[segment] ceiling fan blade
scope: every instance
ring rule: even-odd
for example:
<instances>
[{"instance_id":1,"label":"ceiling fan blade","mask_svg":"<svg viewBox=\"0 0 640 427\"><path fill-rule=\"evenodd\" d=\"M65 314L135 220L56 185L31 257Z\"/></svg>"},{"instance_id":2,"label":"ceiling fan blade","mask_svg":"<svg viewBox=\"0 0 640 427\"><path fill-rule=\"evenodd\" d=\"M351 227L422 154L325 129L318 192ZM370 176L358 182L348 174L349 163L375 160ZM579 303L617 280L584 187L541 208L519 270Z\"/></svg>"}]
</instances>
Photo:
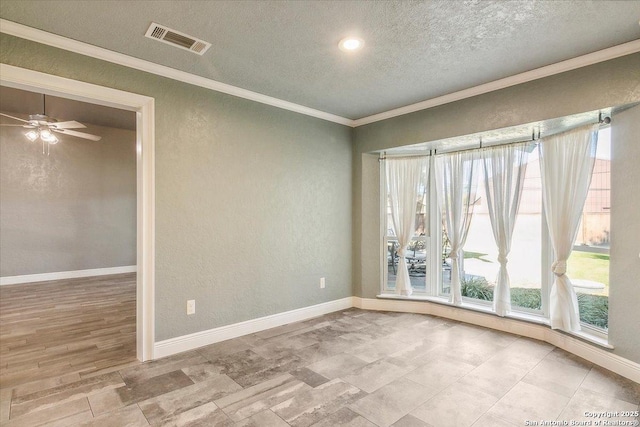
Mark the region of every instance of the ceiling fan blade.
<instances>
[{"instance_id":1,"label":"ceiling fan blade","mask_svg":"<svg viewBox=\"0 0 640 427\"><path fill-rule=\"evenodd\" d=\"M31 128L33 128L33 126L17 124L0 124L0 126L18 127Z\"/></svg>"},{"instance_id":2,"label":"ceiling fan blade","mask_svg":"<svg viewBox=\"0 0 640 427\"><path fill-rule=\"evenodd\" d=\"M31 123L27 120L21 119L4 113L0 113L1 116L3 116L16 120L27 123Z\"/></svg>"},{"instance_id":3,"label":"ceiling fan blade","mask_svg":"<svg viewBox=\"0 0 640 427\"><path fill-rule=\"evenodd\" d=\"M86 126L76 121L66 121L62 122L54 122L49 124L50 127L57 129L67 129L82 128L86 128Z\"/></svg>"},{"instance_id":4,"label":"ceiling fan blade","mask_svg":"<svg viewBox=\"0 0 640 427\"><path fill-rule=\"evenodd\" d=\"M60 129L50 128L55 132L65 134L77 137L91 140L95 141L99 141L101 138L101 136L94 135L86 133L71 130L65 129Z\"/></svg>"}]
</instances>

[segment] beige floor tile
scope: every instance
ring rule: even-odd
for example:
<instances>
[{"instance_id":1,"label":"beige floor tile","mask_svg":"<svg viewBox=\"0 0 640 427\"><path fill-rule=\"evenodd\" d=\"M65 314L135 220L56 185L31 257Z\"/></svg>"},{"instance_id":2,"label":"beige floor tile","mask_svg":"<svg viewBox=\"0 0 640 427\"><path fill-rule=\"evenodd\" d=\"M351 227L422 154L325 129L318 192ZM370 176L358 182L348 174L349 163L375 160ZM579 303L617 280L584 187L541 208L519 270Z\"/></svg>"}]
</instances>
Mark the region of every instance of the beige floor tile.
<instances>
[{"instance_id":1,"label":"beige floor tile","mask_svg":"<svg viewBox=\"0 0 640 427\"><path fill-rule=\"evenodd\" d=\"M121 376L128 385L134 384L157 377L163 374L167 374L190 366L206 363L208 361L196 351L191 351L144 363L127 369L119 371Z\"/></svg>"},{"instance_id":2,"label":"beige floor tile","mask_svg":"<svg viewBox=\"0 0 640 427\"><path fill-rule=\"evenodd\" d=\"M214 360L219 357L228 355L237 352L246 350L251 348L251 345L241 337L216 343L196 349L197 352L209 360Z\"/></svg>"},{"instance_id":3,"label":"beige floor tile","mask_svg":"<svg viewBox=\"0 0 640 427\"><path fill-rule=\"evenodd\" d=\"M335 379L331 381L314 388L297 393L295 396L272 407L271 410L292 426L297 427L304 427L309 426L319 421L338 410L342 407L367 395L357 388L339 379Z\"/></svg>"},{"instance_id":4,"label":"beige floor tile","mask_svg":"<svg viewBox=\"0 0 640 427\"><path fill-rule=\"evenodd\" d=\"M124 427L122 426L131 427L135 427L148 426L149 424L138 406L134 404L111 413L105 414L95 418L91 421L81 424L80 427Z\"/></svg>"},{"instance_id":5,"label":"beige floor tile","mask_svg":"<svg viewBox=\"0 0 640 427\"><path fill-rule=\"evenodd\" d=\"M504 349L504 346L494 343L489 340L483 340L482 338L486 336L486 333L475 338L467 339L462 339L446 346L445 352L450 358L459 360L473 365L478 366L497 354Z\"/></svg>"},{"instance_id":6,"label":"beige floor tile","mask_svg":"<svg viewBox=\"0 0 640 427\"><path fill-rule=\"evenodd\" d=\"M633 411L637 409L636 405L623 400L618 399L612 396L603 394L580 388L577 391L558 418L558 420L565 420L570 423L572 420L577 421L587 421L594 420L594 417L586 416L584 412L588 411L593 413L604 412L612 412ZM614 421L618 420L629 421L633 420L633 417L613 417L606 420L609 421Z\"/></svg>"},{"instance_id":7,"label":"beige floor tile","mask_svg":"<svg viewBox=\"0 0 640 427\"><path fill-rule=\"evenodd\" d=\"M3 423L3 427L34 427L72 416L90 409L87 399L83 398L47 408L15 418L11 417L10 421Z\"/></svg>"},{"instance_id":8,"label":"beige floor tile","mask_svg":"<svg viewBox=\"0 0 640 427\"><path fill-rule=\"evenodd\" d=\"M546 390L561 394L567 397L571 398L591 369L581 366L560 362L553 359L549 359L545 358L522 379L523 382L534 385Z\"/></svg>"},{"instance_id":9,"label":"beige floor tile","mask_svg":"<svg viewBox=\"0 0 640 427\"><path fill-rule=\"evenodd\" d=\"M422 328L415 326L411 326L409 327L396 327L397 331L389 335L388 334L388 338L401 341L407 344L412 344L416 342L422 341L428 338L429 333Z\"/></svg>"},{"instance_id":10,"label":"beige floor tile","mask_svg":"<svg viewBox=\"0 0 640 427\"><path fill-rule=\"evenodd\" d=\"M50 378L38 381L31 382L27 384L21 385L14 388L14 396L19 397L55 388L67 384L73 383L81 379L80 375L76 372L58 377Z\"/></svg>"},{"instance_id":11,"label":"beige floor tile","mask_svg":"<svg viewBox=\"0 0 640 427\"><path fill-rule=\"evenodd\" d=\"M471 427L519 427L525 424L514 424L502 419L490 414L483 414Z\"/></svg>"},{"instance_id":12,"label":"beige floor tile","mask_svg":"<svg viewBox=\"0 0 640 427\"><path fill-rule=\"evenodd\" d=\"M401 360L392 358L385 358L364 366L354 371L349 375L342 377L345 381L368 393L371 393L383 386L395 380L413 370L415 366Z\"/></svg>"},{"instance_id":13,"label":"beige floor tile","mask_svg":"<svg viewBox=\"0 0 640 427\"><path fill-rule=\"evenodd\" d=\"M440 392L411 412L412 415L430 424L445 427L461 427L470 426L498 400L495 396L489 394L481 390L458 383L451 384L451 386Z\"/></svg>"},{"instance_id":14,"label":"beige floor tile","mask_svg":"<svg viewBox=\"0 0 640 427\"><path fill-rule=\"evenodd\" d=\"M311 370L327 378L332 379L345 376L357 369L369 363L364 360L351 354L342 353L337 355L327 358L307 366Z\"/></svg>"},{"instance_id":15,"label":"beige floor tile","mask_svg":"<svg viewBox=\"0 0 640 427\"><path fill-rule=\"evenodd\" d=\"M94 418L92 412L89 410L87 410L82 412L60 419L52 421L42 425L41 427L66 427L75 426L92 421Z\"/></svg>"},{"instance_id":16,"label":"beige floor tile","mask_svg":"<svg viewBox=\"0 0 640 427\"><path fill-rule=\"evenodd\" d=\"M289 345L284 345L278 342L270 342L259 347L252 347L252 351L266 359L278 359L284 357L295 355L300 350L304 348L318 343L318 340L310 339L290 338L292 339L287 341Z\"/></svg>"},{"instance_id":17,"label":"beige floor tile","mask_svg":"<svg viewBox=\"0 0 640 427\"><path fill-rule=\"evenodd\" d=\"M434 359L426 364L408 373L405 377L425 386L435 394L474 370L475 366L461 361L448 359Z\"/></svg>"},{"instance_id":18,"label":"beige floor tile","mask_svg":"<svg viewBox=\"0 0 640 427\"><path fill-rule=\"evenodd\" d=\"M233 421L240 421L246 418L250 417L294 396L300 392L312 388L289 374L285 374L278 377L234 393L215 401L216 405L222 409Z\"/></svg>"},{"instance_id":19,"label":"beige floor tile","mask_svg":"<svg viewBox=\"0 0 640 427\"><path fill-rule=\"evenodd\" d=\"M540 388L532 385L520 382L516 385L489 410L490 414L518 425L524 425L526 421L551 420L555 420L564 409L569 401L569 398Z\"/></svg>"},{"instance_id":20,"label":"beige floor tile","mask_svg":"<svg viewBox=\"0 0 640 427\"><path fill-rule=\"evenodd\" d=\"M559 348L555 348L550 352L548 353L544 360L552 360L556 362L567 364L573 366L589 369L593 367L593 363L590 362L578 356L568 352Z\"/></svg>"},{"instance_id":21,"label":"beige floor tile","mask_svg":"<svg viewBox=\"0 0 640 427\"><path fill-rule=\"evenodd\" d=\"M389 426L399 420L428 399L433 396L434 392L422 385L405 378L401 378L389 384L388 384L367 396L350 405L349 408L375 424L382 427Z\"/></svg>"},{"instance_id":22,"label":"beige floor tile","mask_svg":"<svg viewBox=\"0 0 640 427\"><path fill-rule=\"evenodd\" d=\"M506 364L491 359L473 370L460 379L460 383L473 387L478 388L498 398L502 397L526 375L527 369L518 365Z\"/></svg>"},{"instance_id":23,"label":"beige floor tile","mask_svg":"<svg viewBox=\"0 0 640 427\"><path fill-rule=\"evenodd\" d=\"M95 416L98 416L104 413L113 411L117 410L126 406L126 403L122 400L117 392L113 390L108 390L103 392L89 396L88 398L92 411Z\"/></svg>"},{"instance_id":24,"label":"beige floor tile","mask_svg":"<svg viewBox=\"0 0 640 427\"><path fill-rule=\"evenodd\" d=\"M410 345L400 340L387 337L382 337L366 344L355 347L346 351L346 353L354 355L368 363L374 362L400 350Z\"/></svg>"},{"instance_id":25,"label":"beige floor tile","mask_svg":"<svg viewBox=\"0 0 640 427\"><path fill-rule=\"evenodd\" d=\"M13 389L8 388L0 390L0 423L8 420L9 418L11 401L12 399Z\"/></svg>"},{"instance_id":26,"label":"beige floor tile","mask_svg":"<svg viewBox=\"0 0 640 427\"><path fill-rule=\"evenodd\" d=\"M118 371L135 366L139 366L143 363L137 360L132 361L120 364L115 364L118 362L112 361L113 365L107 363L106 367L100 367L96 370L88 371L83 371L79 372L81 378L88 378L109 373ZM96 364L102 366L99 362Z\"/></svg>"},{"instance_id":27,"label":"beige floor tile","mask_svg":"<svg viewBox=\"0 0 640 427\"><path fill-rule=\"evenodd\" d=\"M199 426L232 427L234 424L232 420L212 402L196 407L184 412L177 414L173 417L161 423L155 425L164 427Z\"/></svg>"},{"instance_id":28,"label":"beige floor tile","mask_svg":"<svg viewBox=\"0 0 640 427\"><path fill-rule=\"evenodd\" d=\"M523 368L527 371L533 368L555 348L551 345L544 342L532 339L521 337L508 346L491 357L488 361L506 365L512 365Z\"/></svg>"},{"instance_id":29,"label":"beige floor tile","mask_svg":"<svg viewBox=\"0 0 640 427\"><path fill-rule=\"evenodd\" d=\"M297 355L308 363L315 363L344 352L354 346L351 343L338 337L338 338L320 342L320 343L312 345L296 351Z\"/></svg>"},{"instance_id":30,"label":"beige floor tile","mask_svg":"<svg viewBox=\"0 0 640 427\"><path fill-rule=\"evenodd\" d=\"M357 331L344 334L339 337L340 340L344 340L350 344L350 349L370 344L372 341L389 336L391 334L397 331L397 329L384 324L377 325L373 322L370 326L361 329Z\"/></svg>"},{"instance_id":31,"label":"beige floor tile","mask_svg":"<svg viewBox=\"0 0 640 427\"><path fill-rule=\"evenodd\" d=\"M187 366L181 369L194 383L205 381L214 378L221 376L221 371L220 367L213 364L209 362L205 363Z\"/></svg>"},{"instance_id":32,"label":"beige floor tile","mask_svg":"<svg viewBox=\"0 0 640 427\"><path fill-rule=\"evenodd\" d=\"M489 342L496 345L503 347L508 347L516 341L521 338L521 336L502 331L487 329L484 333L473 339L476 340L480 340L485 342Z\"/></svg>"},{"instance_id":33,"label":"beige floor tile","mask_svg":"<svg viewBox=\"0 0 640 427\"><path fill-rule=\"evenodd\" d=\"M312 426L313 427L377 427L372 423L356 413L345 407L335 412Z\"/></svg>"},{"instance_id":34,"label":"beige floor tile","mask_svg":"<svg viewBox=\"0 0 640 427\"><path fill-rule=\"evenodd\" d=\"M434 427L417 418L410 414L408 414L393 424L392 427Z\"/></svg>"},{"instance_id":35,"label":"beige floor tile","mask_svg":"<svg viewBox=\"0 0 640 427\"><path fill-rule=\"evenodd\" d=\"M148 421L152 424L157 424L173 418L179 414L238 391L242 389L239 385L225 375L219 375L217 377L169 392L138 403L138 405L143 412Z\"/></svg>"},{"instance_id":36,"label":"beige floor tile","mask_svg":"<svg viewBox=\"0 0 640 427\"><path fill-rule=\"evenodd\" d=\"M449 346L450 345L454 345L462 340L467 340L476 338L487 331L487 329L473 325L461 323L447 328L438 328L441 330L429 335L425 338L431 341Z\"/></svg>"},{"instance_id":37,"label":"beige floor tile","mask_svg":"<svg viewBox=\"0 0 640 427\"><path fill-rule=\"evenodd\" d=\"M192 380L181 370L171 372L167 373L135 383L130 386L124 386L111 390L116 393L125 406L142 401L174 391L194 384Z\"/></svg>"},{"instance_id":38,"label":"beige floor tile","mask_svg":"<svg viewBox=\"0 0 640 427\"><path fill-rule=\"evenodd\" d=\"M290 374L299 380L304 382L311 387L316 387L329 381L329 379L309 369L310 368L303 367L290 372L288 373Z\"/></svg>"},{"instance_id":39,"label":"beige floor tile","mask_svg":"<svg viewBox=\"0 0 640 427\"><path fill-rule=\"evenodd\" d=\"M447 348L443 345L434 343L428 340L418 340L395 352L388 356L411 363L417 366L425 364L432 360L441 356Z\"/></svg>"},{"instance_id":40,"label":"beige floor tile","mask_svg":"<svg viewBox=\"0 0 640 427\"><path fill-rule=\"evenodd\" d=\"M593 391L603 394L609 395L634 404L640 404L640 384L632 381L612 372L598 366L594 366L586 377L581 387Z\"/></svg>"},{"instance_id":41,"label":"beige floor tile","mask_svg":"<svg viewBox=\"0 0 640 427\"><path fill-rule=\"evenodd\" d=\"M273 328L272 328L253 334L257 337L263 340L273 338L280 335L294 331L309 328L309 325L304 322L296 322L294 323L288 324Z\"/></svg>"},{"instance_id":42,"label":"beige floor tile","mask_svg":"<svg viewBox=\"0 0 640 427\"><path fill-rule=\"evenodd\" d=\"M236 427L289 427L289 424L287 423L270 410L265 410L254 415L235 424Z\"/></svg>"},{"instance_id":43,"label":"beige floor tile","mask_svg":"<svg viewBox=\"0 0 640 427\"><path fill-rule=\"evenodd\" d=\"M11 409L12 417L20 416L30 412L36 411L41 408L45 408L97 394L123 386L124 382L118 373L112 373L80 380L24 395L13 399Z\"/></svg>"}]
</instances>

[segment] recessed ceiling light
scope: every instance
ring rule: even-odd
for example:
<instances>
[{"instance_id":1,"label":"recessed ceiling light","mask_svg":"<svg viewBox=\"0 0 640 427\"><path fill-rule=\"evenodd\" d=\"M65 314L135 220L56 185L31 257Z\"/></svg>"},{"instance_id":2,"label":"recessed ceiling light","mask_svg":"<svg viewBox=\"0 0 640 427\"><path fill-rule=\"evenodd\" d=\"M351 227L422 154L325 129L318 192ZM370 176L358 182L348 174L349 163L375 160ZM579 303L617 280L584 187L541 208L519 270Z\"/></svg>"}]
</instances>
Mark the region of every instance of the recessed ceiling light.
<instances>
[{"instance_id":1,"label":"recessed ceiling light","mask_svg":"<svg viewBox=\"0 0 640 427\"><path fill-rule=\"evenodd\" d=\"M347 52L351 52L356 51L360 49L364 46L364 42L362 39L354 37L348 37L343 39L339 42L339 46L340 50Z\"/></svg>"}]
</instances>

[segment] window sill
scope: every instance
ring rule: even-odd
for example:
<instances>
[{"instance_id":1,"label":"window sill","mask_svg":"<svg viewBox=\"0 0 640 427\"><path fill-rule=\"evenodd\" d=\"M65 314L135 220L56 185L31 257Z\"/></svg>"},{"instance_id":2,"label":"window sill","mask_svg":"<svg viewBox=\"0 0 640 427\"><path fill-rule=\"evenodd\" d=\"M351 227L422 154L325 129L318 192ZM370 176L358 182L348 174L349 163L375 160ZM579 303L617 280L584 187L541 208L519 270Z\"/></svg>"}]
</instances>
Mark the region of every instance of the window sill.
<instances>
[{"instance_id":1,"label":"window sill","mask_svg":"<svg viewBox=\"0 0 640 427\"><path fill-rule=\"evenodd\" d=\"M595 344L606 349L613 350L614 346L608 343L608 340L590 333L581 330L581 331L572 332L568 332L568 334L574 336L590 343Z\"/></svg>"},{"instance_id":2,"label":"window sill","mask_svg":"<svg viewBox=\"0 0 640 427\"><path fill-rule=\"evenodd\" d=\"M417 295L405 296L394 294L383 293L376 296L379 299L412 301L419 302L427 302L474 311L499 317L493 311L492 307L463 301L461 305L455 305L450 302L448 298L423 295ZM612 350L615 347L608 343L607 339L581 330L572 332L559 331L596 345L606 349ZM504 318L536 324L550 328L549 320L532 314L519 312L510 312Z\"/></svg>"}]
</instances>

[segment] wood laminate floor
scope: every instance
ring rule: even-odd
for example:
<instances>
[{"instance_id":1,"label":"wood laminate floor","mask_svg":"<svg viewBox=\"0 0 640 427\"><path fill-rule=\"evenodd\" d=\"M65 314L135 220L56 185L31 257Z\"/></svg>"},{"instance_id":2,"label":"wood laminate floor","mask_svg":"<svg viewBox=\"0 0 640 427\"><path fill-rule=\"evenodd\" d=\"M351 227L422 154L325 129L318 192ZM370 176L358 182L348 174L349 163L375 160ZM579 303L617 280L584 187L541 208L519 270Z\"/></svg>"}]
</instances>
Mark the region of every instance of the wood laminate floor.
<instances>
[{"instance_id":1,"label":"wood laminate floor","mask_svg":"<svg viewBox=\"0 0 640 427\"><path fill-rule=\"evenodd\" d=\"M524 426L526 421L593 420L584 413L606 411L636 411L640 409L640 385L543 342L426 315L349 309L218 343L148 363L130 362L105 368L72 355L59 363L42 355L63 341L54 334L59 330L68 337L78 324L68 323L61 311L38 342L29 339L33 323L25 324L2 338L3 356L22 345L21 355L2 362L3 380L0 391L0 424L8 426L186 426L327 427L340 426L363 427L388 426L405 427L454 426L495 427ZM2 328L13 326L19 317L39 316L26 290L22 312L15 303L6 303L2 291ZM102 324L99 306L84 311L87 323ZM60 306L83 304L76 293ZM113 309L101 308L111 320L123 318ZM117 352L115 340L102 349ZM50 311L56 303L39 298ZM635 416L607 418L634 422ZM23 364L23 375L13 373ZM132 305L133 295L122 304Z\"/></svg>"},{"instance_id":2,"label":"wood laminate floor","mask_svg":"<svg viewBox=\"0 0 640 427\"><path fill-rule=\"evenodd\" d=\"M0 287L0 382L2 390L37 380L56 377L67 374L87 375L115 365L119 365L136 360L136 273L125 274L5 286Z\"/></svg>"}]
</instances>

